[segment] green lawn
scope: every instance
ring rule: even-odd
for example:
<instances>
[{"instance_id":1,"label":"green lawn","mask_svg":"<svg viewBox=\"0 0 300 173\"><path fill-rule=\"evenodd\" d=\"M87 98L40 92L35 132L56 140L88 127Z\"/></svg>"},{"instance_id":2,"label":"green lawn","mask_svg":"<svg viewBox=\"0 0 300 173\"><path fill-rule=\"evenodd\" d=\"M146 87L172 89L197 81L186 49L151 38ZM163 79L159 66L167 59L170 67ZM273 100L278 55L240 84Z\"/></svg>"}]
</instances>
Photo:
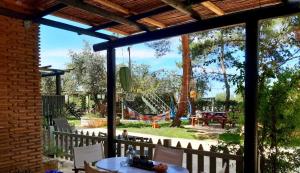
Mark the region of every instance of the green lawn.
<instances>
[{"instance_id":1,"label":"green lawn","mask_svg":"<svg viewBox=\"0 0 300 173\"><path fill-rule=\"evenodd\" d=\"M236 144L240 144L244 141L242 141L242 137L238 134L230 133L224 133L219 135L219 140L221 140L225 142L226 143Z\"/></svg>"},{"instance_id":2,"label":"green lawn","mask_svg":"<svg viewBox=\"0 0 300 173\"><path fill-rule=\"evenodd\" d=\"M71 126L80 126L80 120L76 119L69 119L68 122Z\"/></svg>"}]
</instances>

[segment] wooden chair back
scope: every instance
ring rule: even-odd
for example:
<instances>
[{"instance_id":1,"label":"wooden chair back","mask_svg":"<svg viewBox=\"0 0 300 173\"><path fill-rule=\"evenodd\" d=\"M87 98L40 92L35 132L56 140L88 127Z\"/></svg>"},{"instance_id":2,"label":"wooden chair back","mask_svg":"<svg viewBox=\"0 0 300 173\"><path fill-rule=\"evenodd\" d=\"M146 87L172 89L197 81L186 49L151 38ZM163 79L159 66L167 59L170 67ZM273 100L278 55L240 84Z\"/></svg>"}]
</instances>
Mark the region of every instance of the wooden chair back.
<instances>
[{"instance_id":1,"label":"wooden chair back","mask_svg":"<svg viewBox=\"0 0 300 173\"><path fill-rule=\"evenodd\" d=\"M155 161L162 162L175 165L182 166L183 156L184 152L183 150L175 149L164 147L160 145L156 145L153 160Z\"/></svg>"},{"instance_id":2,"label":"wooden chair back","mask_svg":"<svg viewBox=\"0 0 300 173\"><path fill-rule=\"evenodd\" d=\"M104 149L103 144L100 143L98 144L88 146L78 147L74 147L74 165L75 169L80 168L84 168L84 161L88 162L89 163L95 162L100 160L104 158Z\"/></svg>"}]
</instances>

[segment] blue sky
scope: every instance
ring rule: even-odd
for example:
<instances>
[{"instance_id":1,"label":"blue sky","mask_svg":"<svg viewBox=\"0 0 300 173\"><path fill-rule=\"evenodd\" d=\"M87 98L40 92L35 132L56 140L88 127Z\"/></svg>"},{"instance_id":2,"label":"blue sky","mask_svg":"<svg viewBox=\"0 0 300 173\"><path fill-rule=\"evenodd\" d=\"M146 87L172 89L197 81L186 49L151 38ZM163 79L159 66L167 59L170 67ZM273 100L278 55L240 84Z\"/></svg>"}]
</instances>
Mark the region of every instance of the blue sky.
<instances>
[{"instance_id":1,"label":"blue sky","mask_svg":"<svg viewBox=\"0 0 300 173\"><path fill-rule=\"evenodd\" d=\"M101 39L83 35L79 35L75 33L42 25L40 34L41 42L40 49L41 47L41 66L52 65L53 68L64 69L66 68L66 64L70 62L69 52L71 51L80 52L84 45L84 41L88 41L92 46L93 44L105 41ZM171 39L171 52L164 56L160 58L155 58L154 52L155 51L148 47L143 44L139 44L131 46L131 55L133 63L142 64L147 64L151 66L151 70L155 71L161 69L174 70L180 70L176 66L176 62L181 62L182 57L178 50L178 47L180 43L179 37L175 37ZM128 57L127 47L117 48L116 51L117 64L127 63ZM224 91L223 88L223 84L216 82L212 83L212 91L208 92L206 96L211 96ZM82 25L55 17L50 16L46 18L54 20L61 21L84 28L89 26ZM105 52L100 52L103 53L105 56ZM181 71L179 71L180 75Z\"/></svg>"},{"instance_id":2,"label":"blue sky","mask_svg":"<svg viewBox=\"0 0 300 173\"><path fill-rule=\"evenodd\" d=\"M101 42L106 41L98 38L83 35L79 35L75 33L42 25L41 28L41 65L52 65L53 68L57 68L64 69L66 64L70 62L69 51L71 50L77 52L81 50L83 46L85 41L89 42L92 45ZM151 70L157 70L162 68L169 69L176 69L176 62L181 61L181 56L178 51L179 41L179 37L174 37L176 38L172 38L171 52L162 58L156 59L154 55L154 51L143 44L131 46L131 55L133 63L144 64L151 64ZM117 64L129 61L128 60L128 56L127 47L117 48L116 50ZM88 27L84 25L80 25L76 23L51 16L46 18L65 22L82 27ZM100 52L104 54L106 52Z\"/></svg>"}]
</instances>

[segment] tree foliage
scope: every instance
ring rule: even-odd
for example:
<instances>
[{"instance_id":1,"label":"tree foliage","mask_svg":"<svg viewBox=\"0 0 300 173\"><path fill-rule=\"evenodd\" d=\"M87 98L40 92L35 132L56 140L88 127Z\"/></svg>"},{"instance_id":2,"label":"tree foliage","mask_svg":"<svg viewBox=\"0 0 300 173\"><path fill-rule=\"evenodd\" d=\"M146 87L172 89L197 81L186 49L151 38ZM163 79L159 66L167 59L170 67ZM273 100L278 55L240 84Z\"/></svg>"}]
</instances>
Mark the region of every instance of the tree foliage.
<instances>
[{"instance_id":1,"label":"tree foliage","mask_svg":"<svg viewBox=\"0 0 300 173\"><path fill-rule=\"evenodd\" d=\"M258 103L258 121L260 129L259 132L259 150L262 157L261 164L262 172L272 173L277 172L296 172L295 168L300 166L299 159L299 150L288 145L293 137L292 135L295 130L297 119L299 119L299 78L299 59L300 53L299 42L295 41L295 36L293 32L294 26L299 24L299 20L298 16L287 17L262 21L260 24L259 47L258 66L259 64ZM233 77L236 84L238 93L244 94L244 64L237 64L236 68L239 68L239 73Z\"/></svg>"},{"instance_id":2,"label":"tree foliage","mask_svg":"<svg viewBox=\"0 0 300 173\"><path fill-rule=\"evenodd\" d=\"M162 69L157 70L155 71L151 71L149 65L141 64L133 64L132 66L133 86L133 92L140 94L154 92L156 92L160 94L174 92L178 91L178 90L180 83L180 76L176 75L176 71L170 71Z\"/></svg>"},{"instance_id":3,"label":"tree foliage","mask_svg":"<svg viewBox=\"0 0 300 173\"><path fill-rule=\"evenodd\" d=\"M161 57L165 55L172 50L170 49L171 45L171 44L170 40L166 39L161 39L163 40L155 41L154 41L146 43L146 45L154 50L155 50L155 55L157 58Z\"/></svg>"},{"instance_id":4,"label":"tree foliage","mask_svg":"<svg viewBox=\"0 0 300 173\"><path fill-rule=\"evenodd\" d=\"M225 111L229 111L230 91L230 83L232 80L233 74L228 74L229 70L237 69L235 65L241 64L242 57L244 56L242 52L244 48L244 30L243 26L237 26L233 27L223 28L201 32L192 34L192 40L190 44L191 50L191 56L193 60L193 65L195 69L196 77L199 81L208 81L208 79L224 82L226 93Z\"/></svg>"},{"instance_id":5,"label":"tree foliage","mask_svg":"<svg viewBox=\"0 0 300 173\"><path fill-rule=\"evenodd\" d=\"M259 83L258 90L259 95L258 120L261 125L259 143L259 149L262 156L262 164L264 172L296 172L295 168L300 166L299 158L296 158L300 151L289 148L293 151L285 150L293 137L292 134L295 130L297 120L300 116L300 111L299 107L300 99L299 95L300 79L299 63L300 53L299 42L296 41L293 31L295 25L298 24L299 20L298 16L290 16L290 17L268 20L261 22L260 27L259 62Z\"/></svg>"},{"instance_id":6,"label":"tree foliage","mask_svg":"<svg viewBox=\"0 0 300 173\"><path fill-rule=\"evenodd\" d=\"M277 75L276 81L272 83L268 82L265 83L265 87L261 87L259 93L260 98L259 103L259 122L261 123L259 148L265 163L263 168L265 172L282 172L295 171L294 169L300 167L300 160L296 161L291 157L294 151L291 152L286 149L292 139L292 135L296 128L297 123L300 118L300 70L289 69Z\"/></svg>"},{"instance_id":7,"label":"tree foliage","mask_svg":"<svg viewBox=\"0 0 300 173\"><path fill-rule=\"evenodd\" d=\"M42 77L41 80L41 93L44 95L55 95L56 93L56 88L55 77Z\"/></svg>"},{"instance_id":8,"label":"tree foliage","mask_svg":"<svg viewBox=\"0 0 300 173\"><path fill-rule=\"evenodd\" d=\"M91 95L91 98L95 103L97 107L99 103L98 94L106 93L106 58L98 53L94 53L88 43L85 43L85 47L83 48L81 52L70 52L70 57L71 55L72 60L68 67L72 69L67 79L69 80L65 83L71 87L66 91L73 92L72 87L76 87L76 91L81 90L86 94ZM72 82L76 80L76 83Z\"/></svg>"}]
</instances>

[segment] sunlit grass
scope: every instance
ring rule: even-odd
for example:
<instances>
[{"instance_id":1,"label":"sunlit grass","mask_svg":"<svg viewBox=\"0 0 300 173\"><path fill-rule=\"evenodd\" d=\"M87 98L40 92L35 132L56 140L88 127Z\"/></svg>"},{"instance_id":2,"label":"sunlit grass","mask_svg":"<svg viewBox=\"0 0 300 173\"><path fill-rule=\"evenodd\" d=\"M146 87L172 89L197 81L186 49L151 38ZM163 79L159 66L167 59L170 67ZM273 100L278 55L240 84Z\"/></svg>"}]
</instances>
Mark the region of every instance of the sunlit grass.
<instances>
[{"instance_id":1,"label":"sunlit grass","mask_svg":"<svg viewBox=\"0 0 300 173\"><path fill-rule=\"evenodd\" d=\"M194 132L189 132L188 129L182 128L181 128L163 127L159 128L143 127L145 128L118 128L118 130L120 130L127 129L127 130L129 133L132 132L148 134L152 135L168 137L176 138L193 139L197 139Z\"/></svg>"}]
</instances>

